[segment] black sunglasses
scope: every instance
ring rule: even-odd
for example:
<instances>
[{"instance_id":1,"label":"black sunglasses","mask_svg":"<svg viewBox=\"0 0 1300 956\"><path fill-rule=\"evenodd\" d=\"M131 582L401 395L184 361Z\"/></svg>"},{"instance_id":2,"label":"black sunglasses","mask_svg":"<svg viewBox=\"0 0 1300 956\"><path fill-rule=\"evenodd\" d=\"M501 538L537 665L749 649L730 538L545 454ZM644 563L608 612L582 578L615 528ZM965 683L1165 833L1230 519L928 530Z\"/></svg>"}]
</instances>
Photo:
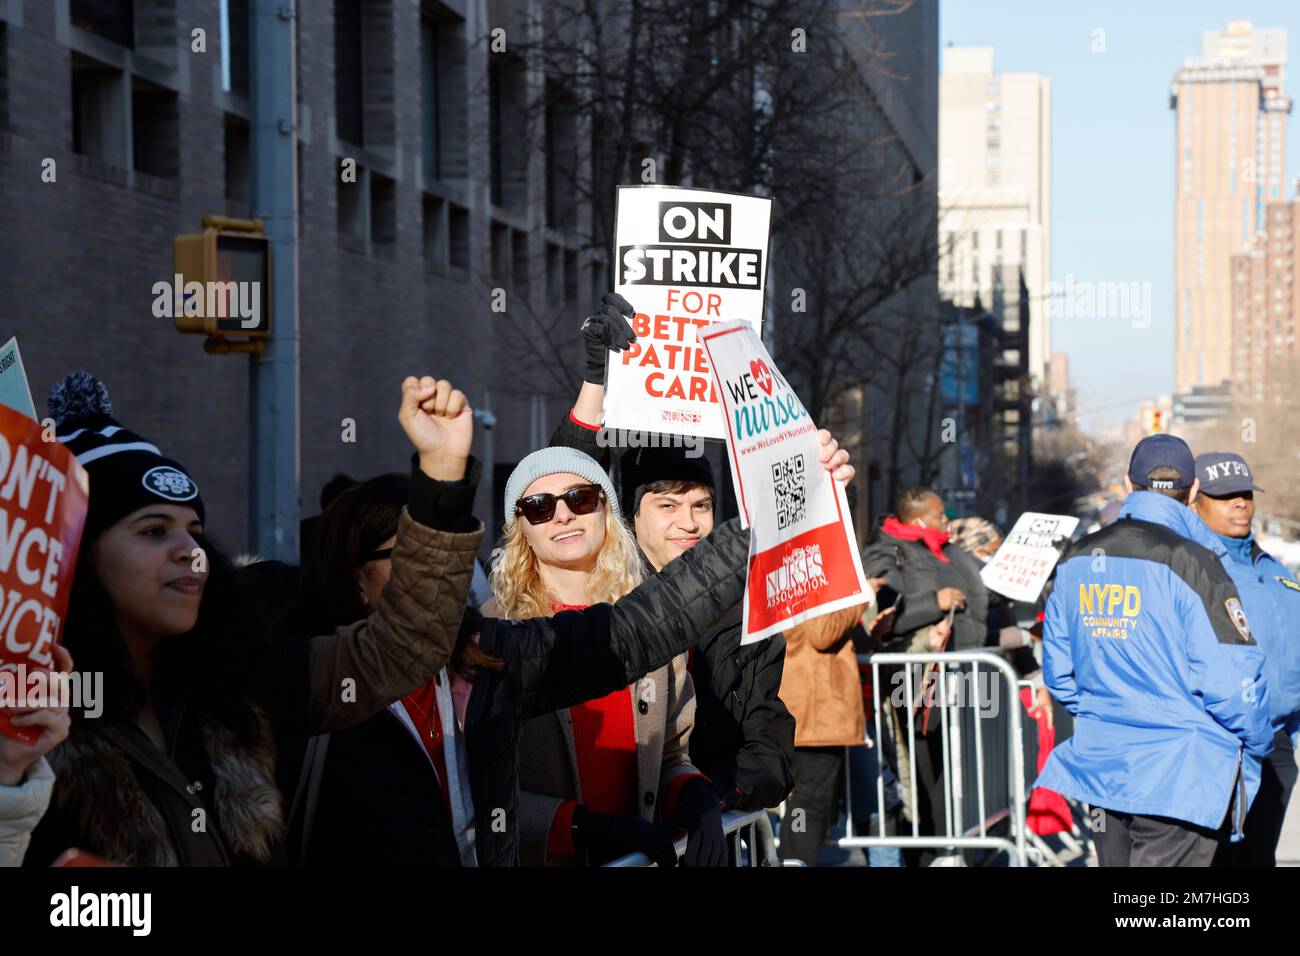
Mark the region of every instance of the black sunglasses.
<instances>
[{"instance_id":1,"label":"black sunglasses","mask_svg":"<svg viewBox=\"0 0 1300 956\"><path fill-rule=\"evenodd\" d=\"M393 548L386 548L371 552L361 557L359 564L360 565L373 561L382 560L391 558Z\"/></svg>"},{"instance_id":2,"label":"black sunglasses","mask_svg":"<svg viewBox=\"0 0 1300 956\"><path fill-rule=\"evenodd\" d=\"M578 485L558 495L543 493L522 497L517 503L516 514L521 514L533 525L549 522L554 516L558 500L563 500L569 511L576 515L584 515L592 513L597 510L603 498L603 492L599 485L594 484Z\"/></svg>"}]
</instances>

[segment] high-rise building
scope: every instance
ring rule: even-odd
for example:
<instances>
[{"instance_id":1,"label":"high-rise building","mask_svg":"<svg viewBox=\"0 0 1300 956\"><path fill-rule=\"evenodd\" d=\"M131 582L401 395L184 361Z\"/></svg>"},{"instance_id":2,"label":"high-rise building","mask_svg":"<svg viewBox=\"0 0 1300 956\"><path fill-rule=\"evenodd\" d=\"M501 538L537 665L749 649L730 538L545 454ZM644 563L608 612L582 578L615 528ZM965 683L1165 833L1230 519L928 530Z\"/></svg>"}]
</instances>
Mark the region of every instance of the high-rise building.
<instances>
[{"instance_id":1,"label":"high-rise building","mask_svg":"<svg viewBox=\"0 0 1300 956\"><path fill-rule=\"evenodd\" d=\"M1075 413L1076 391L1071 387L1069 370L1068 353L1057 351L1051 354L1047 370L1046 389L1051 401L1055 414L1058 418L1067 418Z\"/></svg>"},{"instance_id":2,"label":"high-rise building","mask_svg":"<svg viewBox=\"0 0 1300 956\"><path fill-rule=\"evenodd\" d=\"M940 294L961 308L994 298L994 288L1009 267L1022 271L1029 299L1028 368L1032 380L1042 389L1051 352L1051 333L1046 294L1050 274L1051 170L1051 79L1035 72L995 73L992 47L948 47L943 50L939 117Z\"/></svg>"},{"instance_id":3,"label":"high-rise building","mask_svg":"<svg viewBox=\"0 0 1300 956\"><path fill-rule=\"evenodd\" d=\"M1176 225L1176 389L1185 394L1195 385L1218 385L1234 374L1233 255L1250 251L1257 234L1265 230L1266 205L1283 199L1286 121L1293 103L1285 93L1286 29L1254 29L1248 21L1231 21L1225 31L1206 31L1202 36L1202 52L1174 73L1171 96L1177 128Z\"/></svg>"},{"instance_id":4,"label":"high-rise building","mask_svg":"<svg viewBox=\"0 0 1300 956\"><path fill-rule=\"evenodd\" d=\"M1231 301L1233 346L1232 381L1234 394L1241 399L1258 402L1266 397L1270 381L1282 371L1276 365L1296 357L1296 327L1300 318L1300 295L1296 294L1295 283L1300 277L1300 250L1295 243L1300 231L1300 198L1287 202L1270 202L1265 207L1265 229L1258 234L1249 251L1231 257L1232 293Z\"/></svg>"}]
</instances>

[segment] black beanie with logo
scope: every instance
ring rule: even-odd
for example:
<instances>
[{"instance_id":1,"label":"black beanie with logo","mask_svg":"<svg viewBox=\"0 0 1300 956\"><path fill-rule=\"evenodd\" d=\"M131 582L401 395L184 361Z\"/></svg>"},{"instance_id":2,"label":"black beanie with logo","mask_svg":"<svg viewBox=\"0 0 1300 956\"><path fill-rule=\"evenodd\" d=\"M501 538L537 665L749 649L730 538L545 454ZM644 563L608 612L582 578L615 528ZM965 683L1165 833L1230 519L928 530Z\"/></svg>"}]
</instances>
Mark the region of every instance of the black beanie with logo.
<instances>
[{"instance_id":1,"label":"black beanie with logo","mask_svg":"<svg viewBox=\"0 0 1300 956\"><path fill-rule=\"evenodd\" d=\"M196 483L181 464L163 456L156 446L121 425L113 417L106 385L89 373L81 370L68 375L51 390L47 403L48 412L56 425L56 438L72 452L90 476L90 490L88 512L82 542L83 549L95 540L102 532L132 512L151 503L191 506L203 522L206 512Z\"/></svg>"}]
</instances>

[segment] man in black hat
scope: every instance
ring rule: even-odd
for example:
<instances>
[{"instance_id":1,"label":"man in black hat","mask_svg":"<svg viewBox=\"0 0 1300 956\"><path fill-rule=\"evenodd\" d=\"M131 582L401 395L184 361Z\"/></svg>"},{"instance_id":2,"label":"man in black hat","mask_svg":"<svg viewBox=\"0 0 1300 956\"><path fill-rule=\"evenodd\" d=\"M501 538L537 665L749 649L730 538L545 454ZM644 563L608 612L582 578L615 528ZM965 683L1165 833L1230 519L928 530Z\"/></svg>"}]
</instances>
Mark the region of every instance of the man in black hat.
<instances>
[{"instance_id":1,"label":"man in black hat","mask_svg":"<svg viewBox=\"0 0 1300 956\"><path fill-rule=\"evenodd\" d=\"M1298 777L1293 738L1300 729L1300 585L1287 569L1259 546L1252 532L1256 493L1261 492L1243 456L1228 452L1211 452L1196 456L1196 471L1201 490L1192 507L1228 551L1228 572L1236 585L1253 634L1265 656L1263 671L1269 691L1269 709L1274 731L1274 749L1262 763L1260 787L1245 822L1245 838L1240 842L1221 846L1214 865L1243 866L1276 866L1275 855L1289 799Z\"/></svg>"},{"instance_id":2,"label":"man in black hat","mask_svg":"<svg viewBox=\"0 0 1300 956\"><path fill-rule=\"evenodd\" d=\"M777 806L793 785L794 720L778 695L784 666L785 640L782 635L741 647L742 607L738 605L715 624L693 650L690 668L697 696L695 724L689 744L692 762L707 775L718 792L721 809L751 810ZM664 435L639 435L649 447L627 448L620 460L621 503L624 515L630 520L643 555L656 572L708 535L713 527L717 491L712 469L698 444L688 448ZM607 466L609 455L596 424L603 401L605 358L609 350L620 351L636 339L627 321L633 309L620 295L606 294L599 313L587 319L582 329L587 359L579 401L551 438L551 444L578 448Z\"/></svg>"}]
</instances>

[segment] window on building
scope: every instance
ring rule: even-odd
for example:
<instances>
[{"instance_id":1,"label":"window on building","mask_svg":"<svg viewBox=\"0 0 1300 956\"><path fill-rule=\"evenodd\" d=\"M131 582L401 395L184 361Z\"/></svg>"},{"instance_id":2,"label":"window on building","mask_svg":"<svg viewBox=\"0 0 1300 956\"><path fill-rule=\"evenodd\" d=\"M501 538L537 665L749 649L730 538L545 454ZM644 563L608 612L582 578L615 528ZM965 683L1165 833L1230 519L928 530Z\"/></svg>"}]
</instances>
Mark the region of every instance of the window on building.
<instances>
[{"instance_id":1,"label":"window on building","mask_svg":"<svg viewBox=\"0 0 1300 956\"><path fill-rule=\"evenodd\" d=\"M512 281L515 291L522 296L527 296L530 288L531 268L528 241L528 233L521 230L511 230L512 256L511 255Z\"/></svg>"},{"instance_id":2,"label":"window on building","mask_svg":"<svg viewBox=\"0 0 1300 956\"><path fill-rule=\"evenodd\" d=\"M547 296L551 301L558 301L563 299L564 291L564 250L559 246L548 242L545 247Z\"/></svg>"},{"instance_id":3,"label":"window on building","mask_svg":"<svg viewBox=\"0 0 1300 956\"><path fill-rule=\"evenodd\" d=\"M178 95L174 92L154 85L137 77L132 78L132 122L133 168L138 172L161 178L175 178L180 172Z\"/></svg>"},{"instance_id":4,"label":"window on building","mask_svg":"<svg viewBox=\"0 0 1300 956\"><path fill-rule=\"evenodd\" d=\"M466 118L466 78L464 21L443 4L426 1L422 6L421 32L422 94L421 103L423 160L425 176L435 180L462 181L468 177Z\"/></svg>"},{"instance_id":5,"label":"window on building","mask_svg":"<svg viewBox=\"0 0 1300 956\"><path fill-rule=\"evenodd\" d=\"M393 4L382 0L334 0L335 102L336 132L340 140L373 150L391 148L395 141Z\"/></svg>"},{"instance_id":6,"label":"window on building","mask_svg":"<svg viewBox=\"0 0 1300 956\"><path fill-rule=\"evenodd\" d=\"M577 226L578 192L576 186L578 162L577 139L577 116L571 100L553 83L548 88L544 135L545 143L545 179L546 189L545 202L546 224L553 229L568 231Z\"/></svg>"},{"instance_id":7,"label":"window on building","mask_svg":"<svg viewBox=\"0 0 1300 956\"><path fill-rule=\"evenodd\" d=\"M126 79L120 70L73 52L71 56L72 78L72 130L74 151L105 163L126 168L129 161L127 155L126 104L121 88Z\"/></svg>"},{"instance_id":8,"label":"window on building","mask_svg":"<svg viewBox=\"0 0 1300 956\"><path fill-rule=\"evenodd\" d=\"M452 268L465 270L469 268L470 261L469 210L454 203L448 203L448 263Z\"/></svg>"},{"instance_id":9,"label":"window on building","mask_svg":"<svg viewBox=\"0 0 1300 956\"><path fill-rule=\"evenodd\" d=\"M239 203L246 207L251 205L250 148L249 124L243 118L230 114L224 114L224 148L225 196L228 201Z\"/></svg>"},{"instance_id":10,"label":"window on building","mask_svg":"<svg viewBox=\"0 0 1300 956\"><path fill-rule=\"evenodd\" d=\"M334 0L335 104L336 131L339 139L360 146L365 146L364 111L364 75L362 0Z\"/></svg>"},{"instance_id":11,"label":"window on building","mask_svg":"<svg viewBox=\"0 0 1300 956\"><path fill-rule=\"evenodd\" d=\"M446 202L437 196L424 195L422 205L422 220L423 250L427 265L437 271L446 267L448 259L448 234Z\"/></svg>"},{"instance_id":12,"label":"window on building","mask_svg":"<svg viewBox=\"0 0 1300 956\"><path fill-rule=\"evenodd\" d=\"M133 48L135 40L134 0L69 0L69 20L72 25L123 46Z\"/></svg>"},{"instance_id":13,"label":"window on building","mask_svg":"<svg viewBox=\"0 0 1300 956\"><path fill-rule=\"evenodd\" d=\"M9 86L8 59L8 42L7 25L4 21L0 21L0 128L9 127L9 105L8 90Z\"/></svg>"},{"instance_id":14,"label":"window on building","mask_svg":"<svg viewBox=\"0 0 1300 956\"><path fill-rule=\"evenodd\" d=\"M564 254L564 300L566 304L576 304L578 299L578 287L579 283L578 270L578 256L576 251L566 250Z\"/></svg>"},{"instance_id":15,"label":"window on building","mask_svg":"<svg viewBox=\"0 0 1300 956\"><path fill-rule=\"evenodd\" d=\"M355 182L344 180L343 176L336 174L337 223L338 235L342 239L364 244L367 236L367 170L357 164Z\"/></svg>"},{"instance_id":16,"label":"window on building","mask_svg":"<svg viewBox=\"0 0 1300 956\"><path fill-rule=\"evenodd\" d=\"M220 10L223 41L222 48L222 90L246 98L249 94L250 56L250 37L249 0L221 0Z\"/></svg>"},{"instance_id":17,"label":"window on building","mask_svg":"<svg viewBox=\"0 0 1300 956\"><path fill-rule=\"evenodd\" d=\"M395 180L371 170L369 176L370 210L370 237L373 252L383 255L391 254L397 238L397 193Z\"/></svg>"},{"instance_id":18,"label":"window on building","mask_svg":"<svg viewBox=\"0 0 1300 956\"><path fill-rule=\"evenodd\" d=\"M504 284L509 282L511 278L511 248L510 227L498 222L492 222L490 236L490 275L494 281Z\"/></svg>"},{"instance_id":19,"label":"window on building","mask_svg":"<svg viewBox=\"0 0 1300 956\"><path fill-rule=\"evenodd\" d=\"M527 119L525 111L526 93L525 74L522 59L507 53L490 53L489 58L489 164L491 201L494 205L518 214L526 213L528 152L521 148L520 131L525 129Z\"/></svg>"}]
</instances>

